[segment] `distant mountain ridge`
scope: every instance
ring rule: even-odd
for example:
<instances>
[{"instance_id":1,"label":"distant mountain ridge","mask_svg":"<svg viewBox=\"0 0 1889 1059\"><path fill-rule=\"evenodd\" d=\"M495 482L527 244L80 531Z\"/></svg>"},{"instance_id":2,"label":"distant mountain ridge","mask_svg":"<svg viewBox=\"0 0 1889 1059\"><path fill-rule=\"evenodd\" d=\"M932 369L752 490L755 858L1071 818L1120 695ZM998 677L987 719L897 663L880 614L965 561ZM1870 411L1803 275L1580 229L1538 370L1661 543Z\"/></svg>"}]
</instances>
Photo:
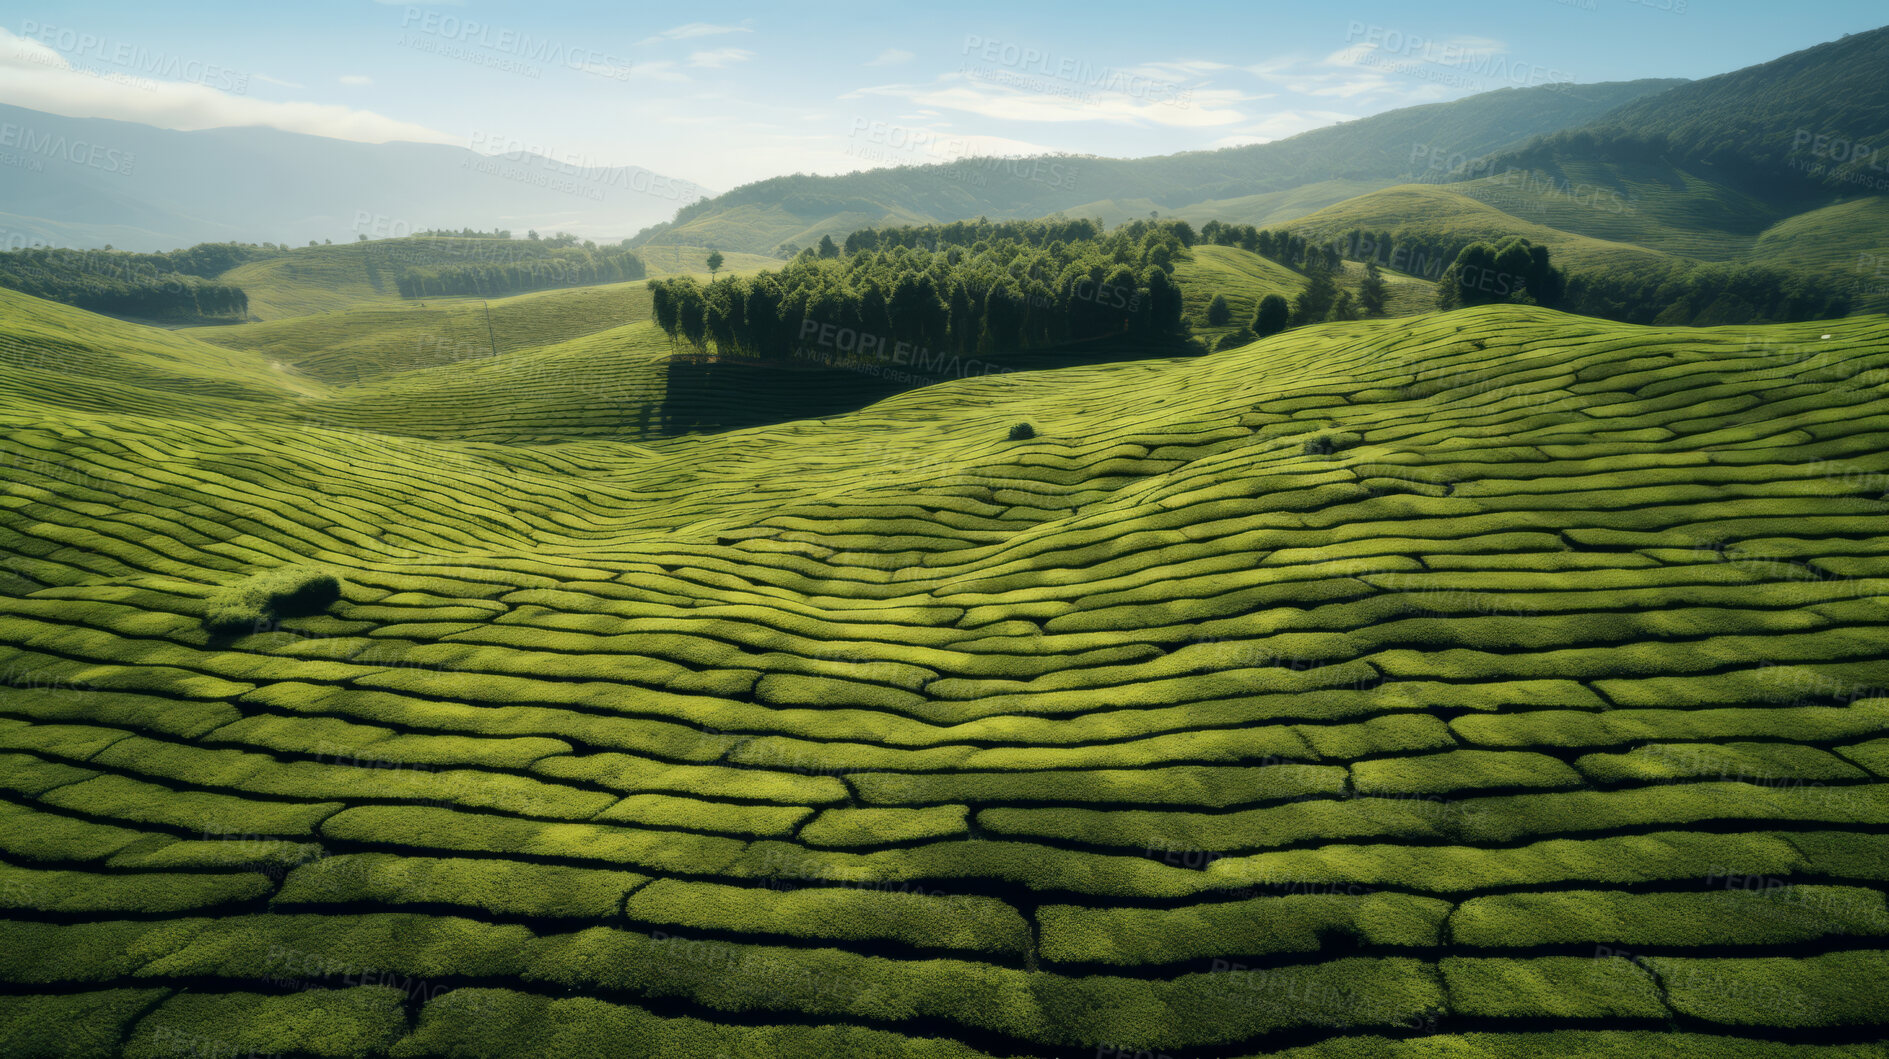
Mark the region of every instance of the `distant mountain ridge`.
<instances>
[{"instance_id":1,"label":"distant mountain ridge","mask_svg":"<svg viewBox=\"0 0 1889 1059\"><path fill-rule=\"evenodd\" d=\"M534 154L486 155L462 146L402 142L368 144L257 127L221 128L187 132L110 119L74 118L0 104L0 249L39 244L161 251L214 241L305 243L314 240L392 237L434 228L567 230L588 239L622 239L709 192L700 186L640 167L581 167Z\"/></svg>"},{"instance_id":2,"label":"distant mountain ridge","mask_svg":"<svg viewBox=\"0 0 1889 1059\"><path fill-rule=\"evenodd\" d=\"M942 164L877 169L836 176L789 175L756 182L682 208L673 221L639 237L639 242L717 246L766 253L782 242L806 242L870 225L924 223L975 218L1034 218L1061 211L1091 215L1096 204L1141 199L1166 212L1185 214L1189 205L1280 193L1330 182L1339 189L1319 206L1376 187L1429 178L1445 179L1458 162L1527 143L1539 136L1585 123L1627 102L1683 84L1682 80L1650 79L1630 82L1505 89L1454 101L1399 109L1264 144L1135 159L1114 159L1091 156L1048 156L1038 159L968 159ZM1220 210L1221 220L1253 222L1266 219L1232 208Z\"/></svg>"}]
</instances>

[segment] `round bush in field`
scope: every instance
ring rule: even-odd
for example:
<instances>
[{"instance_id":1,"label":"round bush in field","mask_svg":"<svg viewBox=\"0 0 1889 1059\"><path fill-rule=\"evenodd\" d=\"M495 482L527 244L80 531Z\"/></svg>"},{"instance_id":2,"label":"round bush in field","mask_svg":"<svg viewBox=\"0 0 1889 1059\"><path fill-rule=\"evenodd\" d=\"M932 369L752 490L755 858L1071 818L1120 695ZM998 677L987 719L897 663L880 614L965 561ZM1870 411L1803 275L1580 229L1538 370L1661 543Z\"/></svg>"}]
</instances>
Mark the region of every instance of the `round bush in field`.
<instances>
[{"instance_id":1,"label":"round bush in field","mask_svg":"<svg viewBox=\"0 0 1889 1059\"><path fill-rule=\"evenodd\" d=\"M1036 432L1033 426L1026 422L1020 422L1011 427L1008 436L1011 441L1028 440L1036 437Z\"/></svg>"},{"instance_id":2,"label":"round bush in field","mask_svg":"<svg viewBox=\"0 0 1889 1059\"><path fill-rule=\"evenodd\" d=\"M210 597L204 624L210 631L223 634L237 633L246 630L257 631L279 619L322 613L340 597L340 583L334 575L324 570L291 566L256 574L224 587Z\"/></svg>"}]
</instances>

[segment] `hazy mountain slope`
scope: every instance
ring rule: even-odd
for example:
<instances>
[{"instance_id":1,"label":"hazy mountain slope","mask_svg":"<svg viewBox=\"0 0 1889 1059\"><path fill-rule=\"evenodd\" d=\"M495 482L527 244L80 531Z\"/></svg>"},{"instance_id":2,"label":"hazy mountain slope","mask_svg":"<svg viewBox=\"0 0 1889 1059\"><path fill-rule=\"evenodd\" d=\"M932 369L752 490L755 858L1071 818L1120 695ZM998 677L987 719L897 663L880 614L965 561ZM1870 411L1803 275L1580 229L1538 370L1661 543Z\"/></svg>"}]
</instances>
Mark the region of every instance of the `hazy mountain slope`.
<instances>
[{"instance_id":1,"label":"hazy mountain slope","mask_svg":"<svg viewBox=\"0 0 1889 1059\"><path fill-rule=\"evenodd\" d=\"M757 182L681 209L671 225L649 235L647 240L767 252L789 238L802 245L824 233L839 237L860 226L991 217L1036 217L1100 201L1145 200L1167 213L1202 202L1262 195L1327 181L1394 182L1447 171L1450 158L1473 157L1522 143L1534 136L1585 122L1627 100L1668 89L1680 81L1646 80L1609 84L1507 89L1452 102L1405 108L1259 145L1128 160L1071 155L1020 161L969 159L945 164L872 170L840 176L793 175Z\"/></svg>"},{"instance_id":2,"label":"hazy mountain slope","mask_svg":"<svg viewBox=\"0 0 1889 1059\"><path fill-rule=\"evenodd\" d=\"M1826 203L1830 196L1879 193L1889 185L1889 76L1889 26L1805 49L1771 61L1675 87L1669 91L1629 101L1584 126L1572 128L1486 160L1492 173L1509 167L1540 168L1566 161L1663 161L1684 165L1709 180L1751 192L1794 212Z\"/></svg>"},{"instance_id":3,"label":"hazy mountain slope","mask_svg":"<svg viewBox=\"0 0 1889 1059\"><path fill-rule=\"evenodd\" d=\"M72 246L156 250L224 240L304 243L311 239L351 240L359 231L377 237L443 228L568 230L588 238L624 238L704 193L702 188L636 167L580 168L531 154L494 158L457 146L409 143L364 144L252 126L183 132L123 121L72 118L0 104L0 121L17 127L23 164L0 166L0 221L14 244L43 240Z\"/></svg>"}]
</instances>

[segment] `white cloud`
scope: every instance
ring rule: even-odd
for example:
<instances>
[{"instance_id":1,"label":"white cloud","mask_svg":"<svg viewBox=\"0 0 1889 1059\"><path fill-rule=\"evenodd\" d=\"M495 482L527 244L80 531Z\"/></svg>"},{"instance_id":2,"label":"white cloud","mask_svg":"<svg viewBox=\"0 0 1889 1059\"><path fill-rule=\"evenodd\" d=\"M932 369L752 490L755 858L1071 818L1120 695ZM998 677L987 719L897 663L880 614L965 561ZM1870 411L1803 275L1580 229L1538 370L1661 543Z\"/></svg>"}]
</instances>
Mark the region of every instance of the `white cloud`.
<instances>
[{"instance_id":1,"label":"white cloud","mask_svg":"<svg viewBox=\"0 0 1889 1059\"><path fill-rule=\"evenodd\" d=\"M883 51L876 57L868 61L864 65L870 67L876 67L898 65L908 62L915 57L914 53L901 49L891 48Z\"/></svg>"},{"instance_id":2,"label":"white cloud","mask_svg":"<svg viewBox=\"0 0 1889 1059\"><path fill-rule=\"evenodd\" d=\"M694 52L689 57L689 65L693 67L710 68L722 68L734 63L747 61L753 57L753 52L738 48L721 48Z\"/></svg>"},{"instance_id":3,"label":"white cloud","mask_svg":"<svg viewBox=\"0 0 1889 1059\"><path fill-rule=\"evenodd\" d=\"M1271 113L1213 141L1209 146L1215 148L1228 147L1270 142L1314 129L1356 119L1359 115L1351 113L1323 110L1284 110Z\"/></svg>"},{"instance_id":4,"label":"white cloud","mask_svg":"<svg viewBox=\"0 0 1889 1059\"><path fill-rule=\"evenodd\" d=\"M371 77L366 75L343 75L339 77L339 82L344 85L351 86L367 86L373 83Z\"/></svg>"},{"instance_id":5,"label":"white cloud","mask_svg":"<svg viewBox=\"0 0 1889 1059\"><path fill-rule=\"evenodd\" d=\"M251 75L253 79L267 83L289 88L301 89L304 85L294 82L279 79L266 75L257 73Z\"/></svg>"},{"instance_id":6,"label":"white cloud","mask_svg":"<svg viewBox=\"0 0 1889 1059\"><path fill-rule=\"evenodd\" d=\"M429 127L338 104L264 101L222 90L211 85L140 78L112 78L72 67L60 53L0 28L0 98L12 105L73 117L111 118L180 130L256 125L288 131L370 143L398 140L445 143L460 139Z\"/></svg>"},{"instance_id":7,"label":"white cloud","mask_svg":"<svg viewBox=\"0 0 1889 1059\"><path fill-rule=\"evenodd\" d=\"M669 40L678 40L740 32L752 32L751 27L744 24L738 25L729 25L694 22L676 26L638 42L639 45L647 45Z\"/></svg>"},{"instance_id":8,"label":"white cloud","mask_svg":"<svg viewBox=\"0 0 1889 1059\"><path fill-rule=\"evenodd\" d=\"M1127 90L1088 86L1079 81L1027 75L1011 76L1008 71L991 71L980 75L950 74L929 85L890 84L863 88L840 97L844 99L884 96L903 99L917 106L967 112L994 119L1039 122L1083 122L1096 121L1176 127L1213 127L1246 121L1246 115L1235 107L1251 97L1232 89L1186 88L1177 84L1130 80L1121 81Z\"/></svg>"}]
</instances>

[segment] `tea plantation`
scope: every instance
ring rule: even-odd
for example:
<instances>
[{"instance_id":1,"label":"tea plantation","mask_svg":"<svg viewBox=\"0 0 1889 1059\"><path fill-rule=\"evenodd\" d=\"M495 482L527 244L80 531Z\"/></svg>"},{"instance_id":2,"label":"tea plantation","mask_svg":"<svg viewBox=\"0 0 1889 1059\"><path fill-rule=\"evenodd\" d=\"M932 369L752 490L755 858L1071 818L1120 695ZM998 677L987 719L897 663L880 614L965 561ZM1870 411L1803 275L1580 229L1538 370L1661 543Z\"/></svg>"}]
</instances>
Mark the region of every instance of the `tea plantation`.
<instances>
[{"instance_id":1,"label":"tea plantation","mask_svg":"<svg viewBox=\"0 0 1889 1059\"><path fill-rule=\"evenodd\" d=\"M464 362L450 355L354 385L356 336L322 323L259 325L239 350L0 294L0 1055L623 1056L1461 1057L1561 1055L1823 1059L1883 1055L1889 994L1889 317L1755 328L1643 329L1514 305L1301 329L1210 356L979 375L891 396L858 410L707 434L667 429L661 336L645 321Z\"/></svg>"}]
</instances>

